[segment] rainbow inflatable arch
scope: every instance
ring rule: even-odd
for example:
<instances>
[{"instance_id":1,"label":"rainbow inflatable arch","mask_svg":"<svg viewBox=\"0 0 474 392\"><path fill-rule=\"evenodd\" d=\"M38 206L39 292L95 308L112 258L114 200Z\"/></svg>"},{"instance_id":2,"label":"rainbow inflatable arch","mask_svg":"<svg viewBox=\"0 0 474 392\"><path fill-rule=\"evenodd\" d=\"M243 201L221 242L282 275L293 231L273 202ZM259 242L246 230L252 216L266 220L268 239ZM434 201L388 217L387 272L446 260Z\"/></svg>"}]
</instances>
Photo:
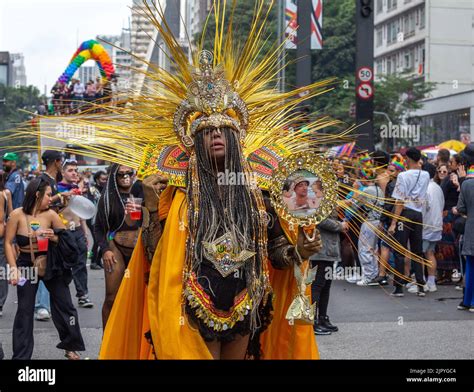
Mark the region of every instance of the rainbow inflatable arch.
<instances>
[{"instance_id":1,"label":"rainbow inflatable arch","mask_svg":"<svg viewBox=\"0 0 474 392\"><path fill-rule=\"evenodd\" d=\"M71 60L66 69L57 81L62 83L67 84L80 66L89 59L95 60L99 68L103 81L110 80L115 71L109 55L103 46L95 40L90 40L83 42L73 55Z\"/></svg>"}]
</instances>

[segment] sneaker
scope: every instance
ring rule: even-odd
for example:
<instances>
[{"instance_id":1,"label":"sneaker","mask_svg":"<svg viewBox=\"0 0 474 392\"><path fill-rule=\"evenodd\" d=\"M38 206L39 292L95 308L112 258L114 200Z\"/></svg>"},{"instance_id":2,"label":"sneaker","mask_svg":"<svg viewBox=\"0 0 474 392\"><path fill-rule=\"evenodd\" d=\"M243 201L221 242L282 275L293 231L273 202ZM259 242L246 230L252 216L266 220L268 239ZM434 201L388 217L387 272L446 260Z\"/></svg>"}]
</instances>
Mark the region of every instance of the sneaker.
<instances>
[{"instance_id":1,"label":"sneaker","mask_svg":"<svg viewBox=\"0 0 474 392\"><path fill-rule=\"evenodd\" d=\"M465 305L464 304L462 300L459 305L457 307L458 310L470 310L470 307Z\"/></svg>"},{"instance_id":2,"label":"sneaker","mask_svg":"<svg viewBox=\"0 0 474 392\"><path fill-rule=\"evenodd\" d=\"M354 284L355 283L356 283L361 280L361 276L360 276L356 274L351 276L347 278L346 277L346 282Z\"/></svg>"},{"instance_id":3,"label":"sneaker","mask_svg":"<svg viewBox=\"0 0 474 392\"><path fill-rule=\"evenodd\" d=\"M463 289L462 285L458 285L454 288L456 289L454 290L463 291Z\"/></svg>"},{"instance_id":4,"label":"sneaker","mask_svg":"<svg viewBox=\"0 0 474 392\"><path fill-rule=\"evenodd\" d=\"M419 287L416 283L415 285L410 286L407 291L410 293L415 294L419 292ZM423 291L430 291L426 283L423 287ZM436 291L435 289L434 291Z\"/></svg>"},{"instance_id":5,"label":"sneaker","mask_svg":"<svg viewBox=\"0 0 474 392\"><path fill-rule=\"evenodd\" d=\"M326 316L324 317L319 319L319 324L317 325L320 325L324 327L328 330L332 332L336 332L338 331L338 327L332 324L328 316Z\"/></svg>"},{"instance_id":6,"label":"sneaker","mask_svg":"<svg viewBox=\"0 0 474 392\"><path fill-rule=\"evenodd\" d=\"M420 297L425 297L426 295L426 294L423 288L418 288L417 292L416 293L417 296Z\"/></svg>"},{"instance_id":7,"label":"sneaker","mask_svg":"<svg viewBox=\"0 0 474 392\"><path fill-rule=\"evenodd\" d=\"M50 319L51 317L51 316L48 310L43 308L40 308L36 313L35 318L36 320L41 321L46 321Z\"/></svg>"},{"instance_id":8,"label":"sneaker","mask_svg":"<svg viewBox=\"0 0 474 392\"><path fill-rule=\"evenodd\" d=\"M410 289L412 287L416 287L416 281L413 281L406 283L405 287L408 289Z\"/></svg>"},{"instance_id":9,"label":"sneaker","mask_svg":"<svg viewBox=\"0 0 474 392\"><path fill-rule=\"evenodd\" d=\"M370 279L363 277L365 278L363 278L356 282L356 285L359 286L368 286L370 281L372 280L368 280Z\"/></svg>"},{"instance_id":10,"label":"sneaker","mask_svg":"<svg viewBox=\"0 0 474 392\"><path fill-rule=\"evenodd\" d=\"M327 335L325 336L333 334L331 332L331 331L319 324L317 324L313 326L315 335L320 335L322 336Z\"/></svg>"},{"instance_id":11,"label":"sneaker","mask_svg":"<svg viewBox=\"0 0 474 392\"><path fill-rule=\"evenodd\" d=\"M383 286L388 285L388 277L386 276L379 276L375 278L374 281L378 283L376 284Z\"/></svg>"},{"instance_id":12,"label":"sneaker","mask_svg":"<svg viewBox=\"0 0 474 392\"><path fill-rule=\"evenodd\" d=\"M451 281L456 283L460 281L462 276L460 272L456 269L454 269L451 276Z\"/></svg>"},{"instance_id":13,"label":"sneaker","mask_svg":"<svg viewBox=\"0 0 474 392\"><path fill-rule=\"evenodd\" d=\"M86 308L92 308L94 305L87 296L83 296L78 299L78 303L79 307Z\"/></svg>"},{"instance_id":14,"label":"sneaker","mask_svg":"<svg viewBox=\"0 0 474 392\"><path fill-rule=\"evenodd\" d=\"M395 288L393 292L390 295L394 297L404 297L404 293L402 288L400 287L396 287L398 288Z\"/></svg>"},{"instance_id":15,"label":"sneaker","mask_svg":"<svg viewBox=\"0 0 474 392\"><path fill-rule=\"evenodd\" d=\"M92 264L91 262L90 267L90 269L93 270L99 270L103 269L100 265L96 264Z\"/></svg>"},{"instance_id":16,"label":"sneaker","mask_svg":"<svg viewBox=\"0 0 474 392\"><path fill-rule=\"evenodd\" d=\"M474 313L474 307L470 307L469 310L469 312Z\"/></svg>"},{"instance_id":17,"label":"sneaker","mask_svg":"<svg viewBox=\"0 0 474 392\"><path fill-rule=\"evenodd\" d=\"M424 286L425 291L432 292L436 292L437 290L437 288L436 283L432 283L428 282L425 286L425 288Z\"/></svg>"}]
</instances>

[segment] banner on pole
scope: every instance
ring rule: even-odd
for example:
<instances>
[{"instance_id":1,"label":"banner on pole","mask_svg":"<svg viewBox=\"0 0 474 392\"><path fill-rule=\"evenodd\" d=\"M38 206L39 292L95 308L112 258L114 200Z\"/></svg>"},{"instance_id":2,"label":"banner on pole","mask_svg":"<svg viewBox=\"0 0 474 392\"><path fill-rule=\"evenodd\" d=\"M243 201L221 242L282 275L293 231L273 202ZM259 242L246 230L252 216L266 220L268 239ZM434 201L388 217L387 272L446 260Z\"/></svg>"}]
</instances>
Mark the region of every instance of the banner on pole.
<instances>
[{"instance_id":1,"label":"banner on pole","mask_svg":"<svg viewBox=\"0 0 474 392\"><path fill-rule=\"evenodd\" d=\"M297 0L285 0L285 25L286 49L296 49L297 29L298 26L297 21ZM311 34L311 49L314 50L322 49L322 28L323 0L312 0Z\"/></svg>"}]
</instances>

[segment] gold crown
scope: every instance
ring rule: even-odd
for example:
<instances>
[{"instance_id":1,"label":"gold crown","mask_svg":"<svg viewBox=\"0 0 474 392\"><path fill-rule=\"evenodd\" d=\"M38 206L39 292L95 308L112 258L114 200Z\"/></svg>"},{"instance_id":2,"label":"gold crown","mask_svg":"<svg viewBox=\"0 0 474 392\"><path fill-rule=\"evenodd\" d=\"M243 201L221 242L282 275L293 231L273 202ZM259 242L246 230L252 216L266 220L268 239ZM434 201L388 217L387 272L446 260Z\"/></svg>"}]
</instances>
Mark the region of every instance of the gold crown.
<instances>
[{"instance_id":1,"label":"gold crown","mask_svg":"<svg viewBox=\"0 0 474 392\"><path fill-rule=\"evenodd\" d=\"M202 50L199 55L199 68L191 71L192 81L187 88L187 97L180 104L175 113L173 123L174 128L185 147L192 147L194 143L193 137L200 131L206 128L230 127L238 132L242 143L244 139L249 121L249 114L245 103L224 76L224 71L221 65L213 66L213 54L206 50Z\"/></svg>"}]
</instances>

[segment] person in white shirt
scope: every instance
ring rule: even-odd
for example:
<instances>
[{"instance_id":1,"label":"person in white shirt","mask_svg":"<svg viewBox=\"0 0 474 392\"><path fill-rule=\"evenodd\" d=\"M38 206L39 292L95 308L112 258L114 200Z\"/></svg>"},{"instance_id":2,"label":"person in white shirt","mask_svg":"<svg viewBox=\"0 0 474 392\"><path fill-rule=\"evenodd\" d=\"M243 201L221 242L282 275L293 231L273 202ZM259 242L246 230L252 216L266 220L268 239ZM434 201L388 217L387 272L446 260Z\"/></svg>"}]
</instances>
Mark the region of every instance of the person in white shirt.
<instances>
[{"instance_id":1,"label":"person in white shirt","mask_svg":"<svg viewBox=\"0 0 474 392\"><path fill-rule=\"evenodd\" d=\"M410 244L410 251L409 256L416 256L414 265L417 288L416 295L425 297L424 288L425 283L423 273L423 266L420 262L423 257L422 246L422 233L423 225L422 208L425 201L429 182L429 175L426 171L422 171L420 166L421 156L421 152L415 148L409 148L406 153L408 164L408 170L399 174L397 180L392 196L396 201L391 224L388 230L389 234L394 235L401 248L407 250L408 240ZM394 283L395 289L391 296L403 297L403 280L407 281L408 277L404 275L404 263L405 255L395 251L395 261L396 273L394 277Z\"/></svg>"},{"instance_id":2,"label":"person in white shirt","mask_svg":"<svg viewBox=\"0 0 474 392\"><path fill-rule=\"evenodd\" d=\"M74 84L73 90L74 102L73 101L74 106L74 110L75 110L81 105L81 101L83 101L85 90L84 84L79 80L76 80Z\"/></svg>"},{"instance_id":3,"label":"person in white shirt","mask_svg":"<svg viewBox=\"0 0 474 392\"><path fill-rule=\"evenodd\" d=\"M430 176L430 180L427 191L426 201L423 205L422 216L423 214L423 252L425 256L431 263L428 269L428 276L427 283L425 287L427 291L433 292L437 291L435 279L437 268L437 261L435 255L435 249L437 242L442 239L443 221L443 211L445 200L442 188L433 180L436 173L436 167L428 163L423 165L423 170L428 172Z\"/></svg>"}]
</instances>

